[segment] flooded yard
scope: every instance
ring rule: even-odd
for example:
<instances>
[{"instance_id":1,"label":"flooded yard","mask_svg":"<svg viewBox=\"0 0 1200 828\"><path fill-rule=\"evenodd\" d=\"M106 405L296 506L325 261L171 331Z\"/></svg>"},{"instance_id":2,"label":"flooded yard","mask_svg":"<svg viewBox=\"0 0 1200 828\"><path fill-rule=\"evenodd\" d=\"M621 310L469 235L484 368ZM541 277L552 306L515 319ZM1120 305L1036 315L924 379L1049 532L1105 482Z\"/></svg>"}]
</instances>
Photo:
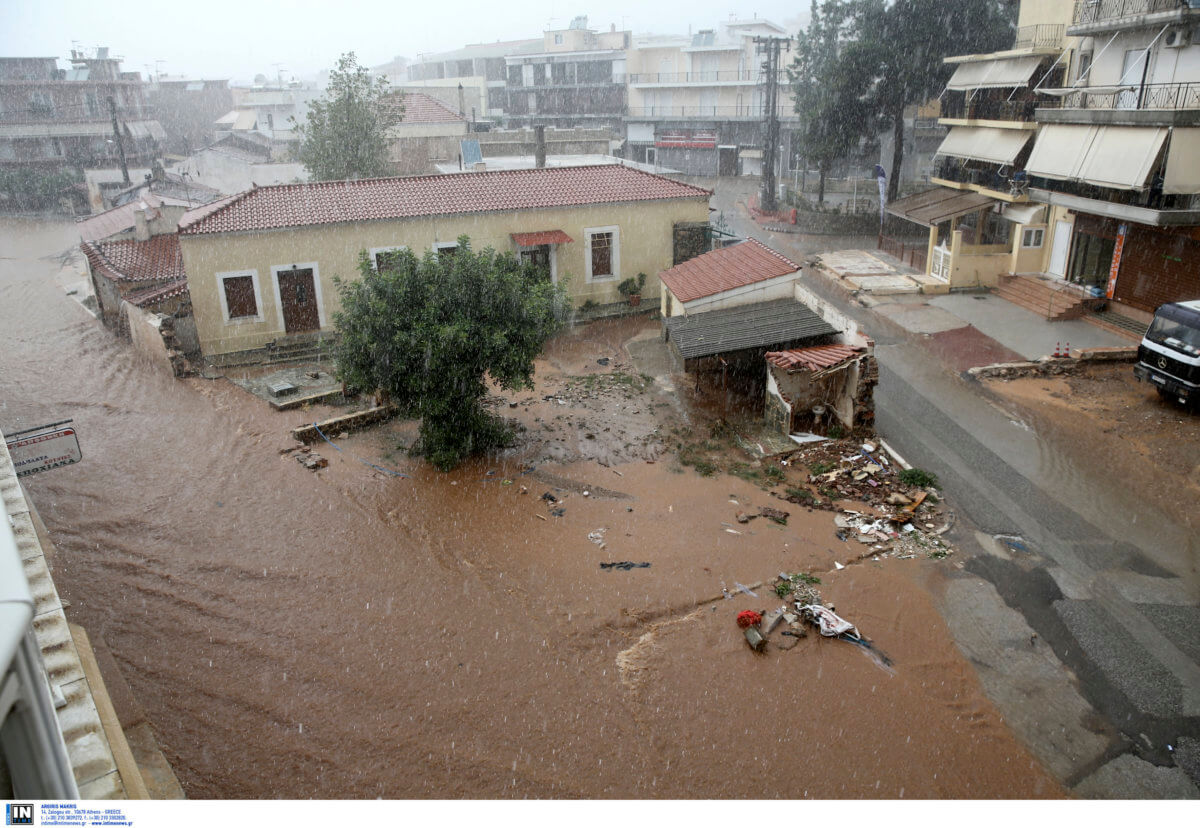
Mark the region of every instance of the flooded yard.
<instances>
[{"instance_id":1,"label":"flooded yard","mask_svg":"<svg viewBox=\"0 0 1200 828\"><path fill-rule=\"evenodd\" d=\"M57 254L78 242L70 225L1 222L0 325L6 333L0 425L9 431L71 417L79 430L84 462L27 479L27 488L58 549L50 564L71 616L110 649L190 798L585 797L812 798L1061 797L1061 787L1011 735L935 609L930 591L957 573L954 560L866 560L840 570L861 548L837 537L831 515L772 499L761 481L719 474L705 478L678 463L670 449L671 429L705 428L704 416L636 367L624 345L647 331L643 322L600 323L567 331L538 360L536 390L493 400L498 412L523 424L520 448L443 474L407 454L416 425L398 421L315 447L331 464L314 474L284 454L293 427L338 409L277 412L227 379L174 380L144 361L66 295ZM809 635L790 648L751 653L733 621L737 611L779 606L768 586L752 598L735 587L772 579L779 571L814 573L824 594L893 660L893 674L845 642ZM761 519L727 533L737 513L769 505L789 508L786 527ZM651 564L627 570L599 566L622 561ZM360 459L409 475L389 477Z\"/></svg>"}]
</instances>

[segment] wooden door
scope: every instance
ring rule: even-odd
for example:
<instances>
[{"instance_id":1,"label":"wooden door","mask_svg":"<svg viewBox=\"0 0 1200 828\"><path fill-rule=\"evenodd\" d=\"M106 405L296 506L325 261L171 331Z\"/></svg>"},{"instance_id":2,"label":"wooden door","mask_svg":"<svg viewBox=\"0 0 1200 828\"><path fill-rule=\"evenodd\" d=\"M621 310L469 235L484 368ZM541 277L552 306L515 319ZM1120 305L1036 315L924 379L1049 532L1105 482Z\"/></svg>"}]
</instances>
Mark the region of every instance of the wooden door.
<instances>
[{"instance_id":1,"label":"wooden door","mask_svg":"<svg viewBox=\"0 0 1200 828\"><path fill-rule=\"evenodd\" d=\"M319 313L314 288L313 270L309 268L298 268L294 269L279 271L277 275L286 333L291 334L320 329Z\"/></svg>"}]
</instances>

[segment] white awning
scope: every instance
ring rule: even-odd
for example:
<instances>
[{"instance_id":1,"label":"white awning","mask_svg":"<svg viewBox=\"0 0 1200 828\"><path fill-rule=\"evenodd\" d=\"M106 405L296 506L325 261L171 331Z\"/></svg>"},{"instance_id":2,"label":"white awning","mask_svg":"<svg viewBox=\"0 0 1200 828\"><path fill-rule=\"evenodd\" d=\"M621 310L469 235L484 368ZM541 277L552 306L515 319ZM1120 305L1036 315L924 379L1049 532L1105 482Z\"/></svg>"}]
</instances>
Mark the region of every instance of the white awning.
<instances>
[{"instance_id":1,"label":"white awning","mask_svg":"<svg viewBox=\"0 0 1200 828\"><path fill-rule=\"evenodd\" d=\"M956 126L951 128L950 132L939 147L937 154L979 160L999 164L1011 164L1032 137L1032 132L1025 130L1014 130L991 127L968 127Z\"/></svg>"},{"instance_id":2,"label":"white awning","mask_svg":"<svg viewBox=\"0 0 1200 828\"><path fill-rule=\"evenodd\" d=\"M256 112L253 110L240 110L234 123L232 129L236 131L249 131L255 129L257 121Z\"/></svg>"},{"instance_id":3,"label":"white awning","mask_svg":"<svg viewBox=\"0 0 1200 828\"><path fill-rule=\"evenodd\" d=\"M1041 127L1026 167L1028 174L1046 178L1060 180L1077 180L1082 163L1100 128L1092 125L1063 125L1054 124Z\"/></svg>"},{"instance_id":4,"label":"white awning","mask_svg":"<svg viewBox=\"0 0 1200 828\"><path fill-rule=\"evenodd\" d=\"M147 138L161 141L166 139L166 134L163 128L159 122L155 120L148 121L127 121L126 126L129 133L134 139Z\"/></svg>"},{"instance_id":5,"label":"white awning","mask_svg":"<svg viewBox=\"0 0 1200 828\"><path fill-rule=\"evenodd\" d=\"M1044 205L1034 204L1006 204L1003 209L1002 218L1018 224L1026 225L1033 224L1039 224L1044 222Z\"/></svg>"},{"instance_id":6,"label":"white awning","mask_svg":"<svg viewBox=\"0 0 1200 828\"><path fill-rule=\"evenodd\" d=\"M1080 176L1083 181L1100 186L1122 189L1139 189L1147 186L1151 174L1155 168L1168 132L1166 128L1107 126L1101 128L1082 166Z\"/></svg>"},{"instance_id":7,"label":"white awning","mask_svg":"<svg viewBox=\"0 0 1200 828\"><path fill-rule=\"evenodd\" d=\"M1048 125L1041 130L1026 169L1032 175L1048 178L1077 180L1103 187L1122 189L1139 189L1146 186L1159 157L1168 132L1166 128L1116 126Z\"/></svg>"},{"instance_id":8,"label":"white awning","mask_svg":"<svg viewBox=\"0 0 1200 828\"><path fill-rule=\"evenodd\" d=\"M964 63L957 67L948 84L948 88L954 90L967 90L981 88L1010 88L1028 85L1042 58L1038 56Z\"/></svg>"},{"instance_id":9,"label":"white awning","mask_svg":"<svg viewBox=\"0 0 1200 828\"><path fill-rule=\"evenodd\" d=\"M1164 194L1189 194L1200 193L1200 128L1182 128L1176 127L1173 132L1168 153L1164 189Z\"/></svg>"}]
</instances>

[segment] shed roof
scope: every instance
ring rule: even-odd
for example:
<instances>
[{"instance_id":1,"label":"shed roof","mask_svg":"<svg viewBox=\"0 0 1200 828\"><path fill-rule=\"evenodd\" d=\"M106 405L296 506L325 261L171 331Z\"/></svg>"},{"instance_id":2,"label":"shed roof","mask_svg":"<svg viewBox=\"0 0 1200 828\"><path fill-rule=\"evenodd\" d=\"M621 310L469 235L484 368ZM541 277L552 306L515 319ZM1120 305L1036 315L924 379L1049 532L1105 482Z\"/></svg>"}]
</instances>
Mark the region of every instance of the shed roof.
<instances>
[{"instance_id":1,"label":"shed roof","mask_svg":"<svg viewBox=\"0 0 1200 828\"><path fill-rule=\"evenodd\" d=\"M793 273L799 270L798 265L753 238L742 242L705 253L660 273L659 278L679 301L685 302Z\"/></svg>"},{"instance_id":2,"label":"shed roof","mask_svg":"<svg viewBox=\"0 0 1200 828\"><path fill-rule=\"evenodd\" d=\"M401 123L406 124L431 123L461 122L466 120L465 116L454 111L440 101L424 93L416 92L406 92L403 97L404 112Z\"/></svg>"},{"instance_id":3,"label":"shed roof","mask_svg":"<svg viewBox=\"0 0 1200 828\"><path fill-rule=\"evenodd\" d=\"M182 234L222 233L425 216L515 211L532 209L710 197L711 191L619 165L605 165L497 171L428 176L317 182L259 187L240 193L211 211L194 211L185 215L180 225Z\"/></svg>"},{"instance_id":4,"label":"shed roof","mask_svg":"<svg viewBox=\"0 0 1200 828\"><path fill-rule=\"evenodd\" d=\"M815 372L835 366L859 355L863 350L862 348L839 344L807 347L767 353L765 357L769 363L790 373L801 371Z\"/></svg>"},{"instance_id":5,"label":"shed roof","mask_svg":"<svg viewBox=\"0 0 1200 828\"><path fill-rule=\"evenodd\" d=\"M147 240L84 241L81 246L94 271L118 281L149 281L186 279L186 274L179 247L178 236L173 233L154 236Z\"/></svg>"},{"instance_id":6,"label":"shed roof","mask_svg":"<svg viewBox=\"0 0 1200 828\"><path fill-rule=\"evenodd\" d=\"M897 200L887 205L887 212L928 227L974 211L997 202L994 199L976 192L966 192L944 187L939 187Z\"/></svg>"},{"instance_id":7,"label":"shed roof","mask_svg":"<svg viewBox=\"0 0 1200 828\"><path fill-rule=\"evenodd\" d=\"M787 298L682 316L671 317L667 321L669 336L685 360L748 349L777 347L825 335L835 334L839 331L802 303Z\"/></svg>"},{"instance_id":8,"label":"shed roof","mask_svg":"<svg viewBox=\"0 0 1200 828\"><path fill-rule=\"evenodd\" d=\"M76 226L83 241L97 241L133 229L136 223L135 214L137 210L145 208L153 212L164 204L155 194L146 191L138 201L133 201L79 221Z\"/></svg>"}]
</instances>

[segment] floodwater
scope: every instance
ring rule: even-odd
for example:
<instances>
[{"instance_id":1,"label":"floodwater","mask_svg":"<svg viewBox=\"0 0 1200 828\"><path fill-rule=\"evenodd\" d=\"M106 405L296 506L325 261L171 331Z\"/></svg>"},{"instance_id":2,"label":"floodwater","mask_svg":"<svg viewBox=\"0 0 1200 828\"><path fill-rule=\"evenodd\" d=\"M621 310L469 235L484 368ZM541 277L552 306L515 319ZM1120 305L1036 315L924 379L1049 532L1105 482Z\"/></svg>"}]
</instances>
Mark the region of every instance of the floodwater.
<instances>
[{"instance_id":1,"label":"floodwater","mask_svg":"<svg viewBox=\"0 0 1200 828\"><path fill-rule=\"evenodd\" d=\"M575 330L539 366L540 388L504 413L558 428L526 455L474 462L443 476L395 449L412 428L398 423L317 448L332 464L315 475L285 455L289 430L313 413L275 413L225 380L172 380L141 360L64 294L55 254L78 242L69 225L0 221L1 425L8 431L73 416L80 435L84 462L29 478L26 486L57 546L51 565L72 617L109 648L190 798L635 797L893 798L1062 796L1062 789L1010 734L956 647L923 584L954 575L954 560L867 560L834 570L862 554L837 539L828 514L795 508L787 526L733 523L735 512L778 503L748 481L681 471L651 445L644 412L670 408L651 394L605 401L604 424L570 425L567 417L586 418L587 406L562 392L568 375L604 371L595 357L623 358L609 338ZM768 579L781 570L819 573L824 594L895 662L890 674L852 645L811 636L756 657L733 624L737 610L778 606L769 589L724 600L721 589ZM626 428L606 444L605 464L574 458L598 428ZM355 458L400 468L410 479L384 477ZM629 572L600 569L601 561L650 562ZM539 496L548 490L561 499L559 518ZM603 529L603 548L586 537Z\"/></svg>"}]
</instances>

